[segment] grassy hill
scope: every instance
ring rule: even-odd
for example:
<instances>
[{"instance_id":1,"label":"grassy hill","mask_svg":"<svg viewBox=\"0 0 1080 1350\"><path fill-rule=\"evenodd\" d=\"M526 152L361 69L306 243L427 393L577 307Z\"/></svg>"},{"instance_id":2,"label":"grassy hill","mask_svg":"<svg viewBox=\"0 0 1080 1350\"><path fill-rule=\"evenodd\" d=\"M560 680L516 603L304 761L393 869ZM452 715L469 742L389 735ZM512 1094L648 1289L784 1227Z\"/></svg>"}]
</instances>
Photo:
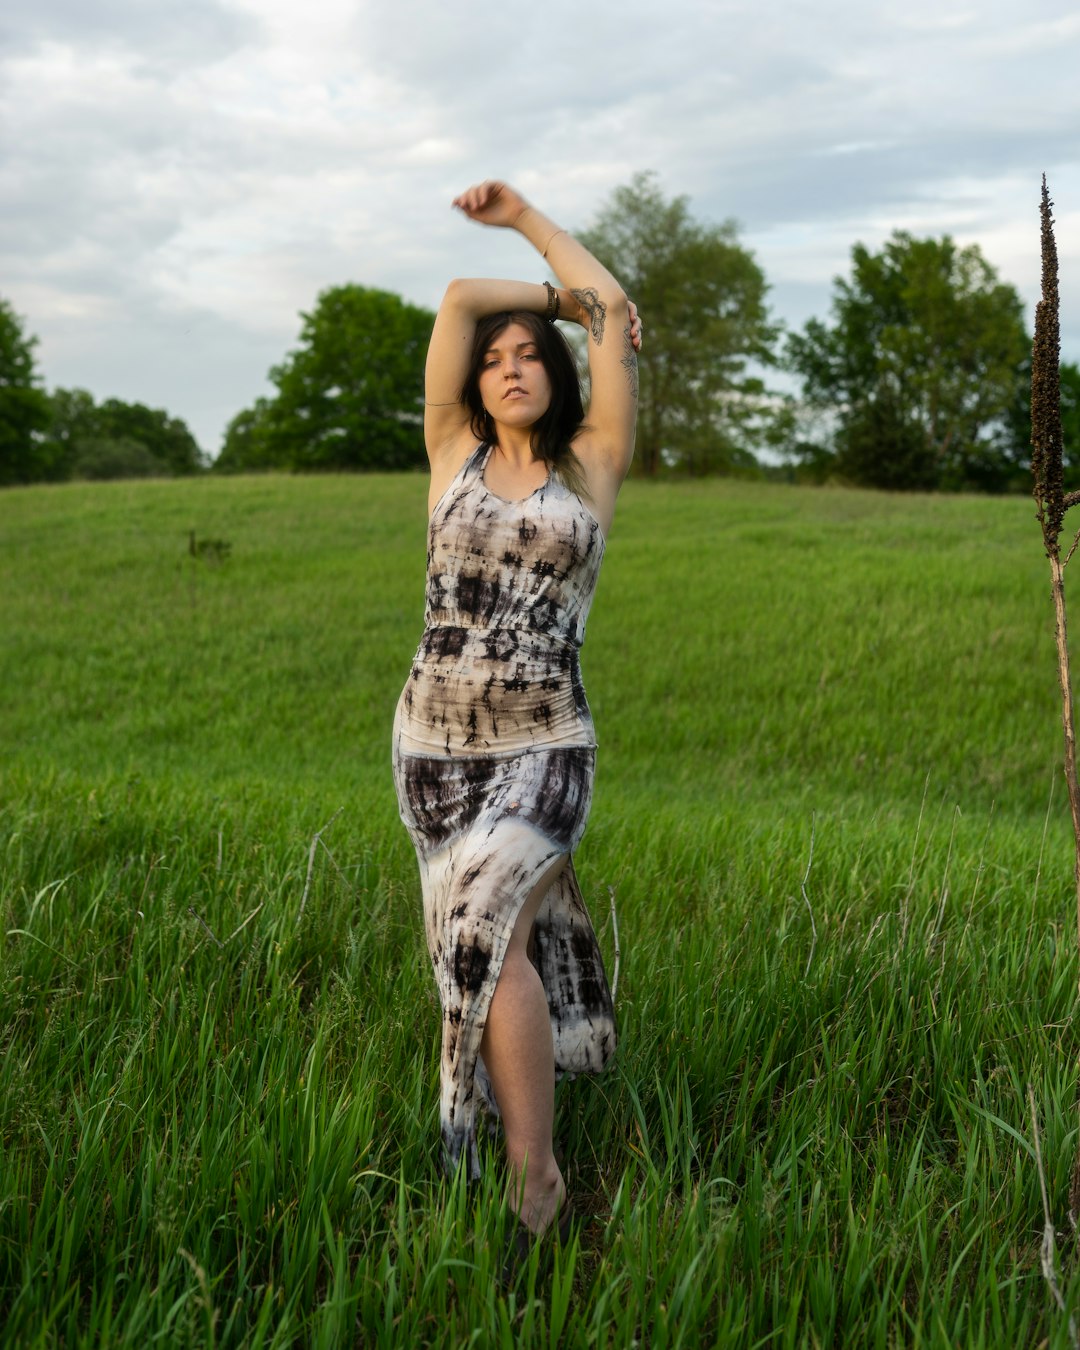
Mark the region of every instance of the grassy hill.
<instances>
[{"instance_id":1,"label":"grassy hill","mask_svg":"<svg viewBox=\"0 0 1080 1350\"><path fill-rule=\"evenodd\" d=\"M412 850L397 820L388 766L392 713L422 626L425 487L419 476L68 485L0 494L0 1035L0 1339L19 1345L457 1345L1070 1344L1040 1273L1041 1204L1027 1088L1034 1094L1052 1208L1062 1228L1076 1131L1075 930L1047 569L1029 500L903 497L722 482L626 485L582 659L601 744L597 793L578 868L611 966L618 934L620 1056L610 1075L561 1087L558 1126L583 1222L552 1273L500 1292L498 1182L468 1196L437 1176L437 1009L425 958ZM1063 1274L1071 1308L1080 1280Z\"/></svg>"}]
</instances>

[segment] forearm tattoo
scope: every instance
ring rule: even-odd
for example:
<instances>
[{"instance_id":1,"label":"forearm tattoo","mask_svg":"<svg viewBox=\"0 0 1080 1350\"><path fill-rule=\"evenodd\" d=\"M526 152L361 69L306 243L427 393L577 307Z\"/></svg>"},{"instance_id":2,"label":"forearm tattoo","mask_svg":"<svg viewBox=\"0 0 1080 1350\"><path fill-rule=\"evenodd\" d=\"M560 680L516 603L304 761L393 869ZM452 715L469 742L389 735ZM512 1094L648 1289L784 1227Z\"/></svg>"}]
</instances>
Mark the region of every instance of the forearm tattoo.
<instances>
[{"instance_id":1,"label":"forearm tattoo","mask_svg":"<svg viewBox=\"0 0 1080 1350\"><path fill-rule=\"evenodd\" d=\"M586 289L572 290L571 294L578 302L589 318L589 331L597 346L601 345L603 340L606 316L606 306L599 296L597 291L591 287Z\"/></svg>"},{"instance_id":2,"label":"forearm tattoo","mask_svg":"<svg viewBox=\"0 0 1080 1350\"><path fill-rule=\"evenodd\" d=\"M631 328L628 323L623 331L623 354L620 362L626 373L629 387L632 397L636 400L638 396L638 357L633 345L631 334Z\"/></svg>"}]
</instances>

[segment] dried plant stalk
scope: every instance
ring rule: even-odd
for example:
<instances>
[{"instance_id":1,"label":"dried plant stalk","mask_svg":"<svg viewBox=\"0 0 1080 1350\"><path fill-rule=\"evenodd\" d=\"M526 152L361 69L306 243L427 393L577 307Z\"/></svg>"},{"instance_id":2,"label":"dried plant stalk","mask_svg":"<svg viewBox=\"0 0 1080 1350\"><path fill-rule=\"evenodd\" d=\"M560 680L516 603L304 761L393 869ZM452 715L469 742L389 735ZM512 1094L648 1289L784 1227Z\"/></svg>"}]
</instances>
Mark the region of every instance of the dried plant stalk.
<instances>
[{"instance_id":1,"label":"dried plant stalk","mask_svg":"<svg viewBox=\"0 0 1080 1350\"><path fill-rule=\"evenodd\" d=\"M1053 229L1052 205L1044 174L1042 182L1041 227L1042 295L1036 309L1032 364L1031 410L1033 490L1046 553L1050 563L1064 740L1064 767L1074 834L1074 879L1076 891L1078 947L1080 943L1080 786L1077 776L1075 726L1068 646L1064 580L1065 561L1061 558L1060 537L1065 510L1076 502L1077 494L1063 492L1063 435L1060 406L1058 259Z\"/></svg>"}]
</instances>

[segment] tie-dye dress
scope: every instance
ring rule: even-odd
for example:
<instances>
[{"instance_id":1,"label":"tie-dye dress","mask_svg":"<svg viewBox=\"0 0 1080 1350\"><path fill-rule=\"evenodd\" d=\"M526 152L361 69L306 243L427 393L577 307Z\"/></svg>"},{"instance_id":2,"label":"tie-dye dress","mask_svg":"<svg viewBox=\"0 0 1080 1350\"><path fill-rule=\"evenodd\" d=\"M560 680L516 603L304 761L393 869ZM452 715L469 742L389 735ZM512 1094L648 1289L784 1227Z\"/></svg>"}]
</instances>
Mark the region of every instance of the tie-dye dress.
<instances>
[{"instance_id":1,"label":"tie-dye dress","mask_svg":"<svg viewBox=\"0 0 1080 1350\"><path fill-rule=\"evenodd\" d=\"M401 815L417 850L423 894L426 938L442 1005L441 1124L447 1166L454 1168L464 1154L471 1178L480 1174L476 1145L477 1107L498 1110L479 1051L490 1002L519 910L552 862L575 849L584 830L592 794L596 742L579 670L579 651L604 549L601 528L579 498L554 475L527 499L507 502L484 487L484 471L491 449L478 446L434 509L429 528L425 629L394 719L394 775ZM548 995L557 1074L598 1072L614 1052L616 1037L612 1001L599 948L570 860L539 907L529 953Z\"/></svg>"}]
</instances>

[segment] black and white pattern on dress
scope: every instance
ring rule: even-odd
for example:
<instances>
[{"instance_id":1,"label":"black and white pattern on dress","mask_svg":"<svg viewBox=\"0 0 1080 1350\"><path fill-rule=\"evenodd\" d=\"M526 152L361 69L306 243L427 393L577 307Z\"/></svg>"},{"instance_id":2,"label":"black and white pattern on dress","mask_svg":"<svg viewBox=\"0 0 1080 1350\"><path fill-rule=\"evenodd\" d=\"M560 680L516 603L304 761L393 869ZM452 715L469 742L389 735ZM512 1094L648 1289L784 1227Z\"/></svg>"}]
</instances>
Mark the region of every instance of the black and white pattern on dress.
<instances>
[{"instance_id":1,"label":"black and white pattern on dress","mask_svg":"<svg viewBox=\"0 0 1080 1350\"><path fill-rule=\"evenodd\" d=\"M580 499L554 478L521 502L508 502L487 491L482 476L490 450L482 445L468 461L433 512L429 536L426 628L398 706L394 737L394 771L401 816L418 851L427 942L442 1006L441 1119L446 1161L453 1168L464 1156L471 1177L480 1175L475 1138L478 1105L498 1114L479 1051L490 1002L520 907L555 860L574 851L585 828L592 792L596 742L578 666L578 651L603 552L603 535ZM602 959L570 860L541 903L529 952L547 993L558 1074L598 1072L616 1048L614 1013Z\"/></svg>"},{"instance_id":2,"label":"black and white pattern on dress","mask_svg":"<svg viewBox=\"0 0 1080 1350\"><path fill-rule=\"evenodd\" d=\"M490 448L478 448L434 509L429 529L425 630L398 710L401 745L412 752L446 756L517 753L527 748L596 744L580 674L578 654L605 546L599 525L576 495L554 477L523 501L508 502L487 491L482 479Z\"/></svg>"}]
</instances>

